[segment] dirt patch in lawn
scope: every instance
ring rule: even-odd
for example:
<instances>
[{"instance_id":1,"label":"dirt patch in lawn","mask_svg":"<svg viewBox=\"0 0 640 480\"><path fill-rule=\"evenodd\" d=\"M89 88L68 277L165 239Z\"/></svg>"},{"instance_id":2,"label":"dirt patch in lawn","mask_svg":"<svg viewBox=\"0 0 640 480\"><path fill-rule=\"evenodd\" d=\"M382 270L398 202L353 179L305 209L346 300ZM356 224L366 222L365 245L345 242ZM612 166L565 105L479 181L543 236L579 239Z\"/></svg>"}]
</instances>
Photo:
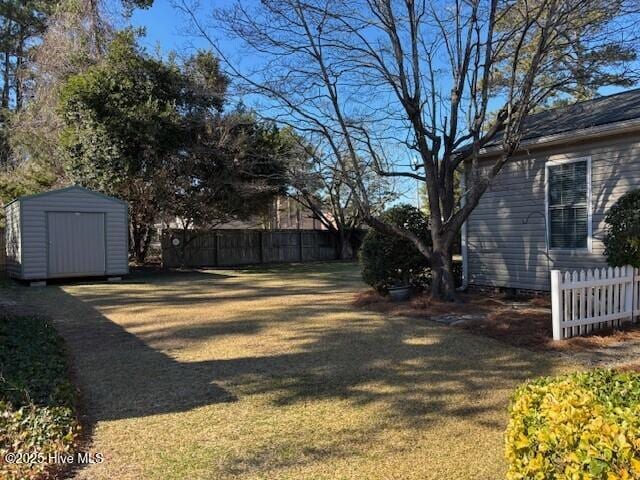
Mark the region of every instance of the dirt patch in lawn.
<instances>
[{"instance_id":1,"label":"dirt patch in lawn","mask_svg":"<svg viewBox=\"0 0 640 480\"><path fill-rule=\"evenodd\" d=\"M405 302L395 302L372 291L366 291L357 295L354 301L356 307L382 312L393 315L427 318L475 333L487 336L515 346L539 350L577 352L604 348L631 341L640 342L640 326L629 324L619 329L603 329L586 336L576 337L560 342L553 342L550 300L544 297L527 298L493 294L461 293L455 303L434 301L426 295L418 295Z\"/></svg>"}]
</instances>

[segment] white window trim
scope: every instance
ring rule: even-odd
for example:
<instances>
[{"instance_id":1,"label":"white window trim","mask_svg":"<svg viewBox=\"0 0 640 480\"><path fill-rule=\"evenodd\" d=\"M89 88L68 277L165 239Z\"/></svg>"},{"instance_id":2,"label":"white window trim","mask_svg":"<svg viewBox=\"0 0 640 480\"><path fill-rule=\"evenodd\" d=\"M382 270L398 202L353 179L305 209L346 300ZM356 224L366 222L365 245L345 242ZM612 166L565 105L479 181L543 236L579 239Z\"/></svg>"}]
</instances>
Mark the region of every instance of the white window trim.
<instances>
[{"instance_id":1,"label":"white window trim","mask_svg":"<svg viewBox=\"0 0 640 480\"><path fill-rule=\"evenodd\" d=\"M546 237L547 247L549 252L563 252L592 253L593 237L593 230L592 219L593 215L592 208L592 164L590 156L576 158L559 160L550 160L545 163L545 207ZM587 248L551 248L550 243L550 239L551 229L549 211L549 167L565 164L575 163L587 161Z\"/></svg>"}]
</instances>

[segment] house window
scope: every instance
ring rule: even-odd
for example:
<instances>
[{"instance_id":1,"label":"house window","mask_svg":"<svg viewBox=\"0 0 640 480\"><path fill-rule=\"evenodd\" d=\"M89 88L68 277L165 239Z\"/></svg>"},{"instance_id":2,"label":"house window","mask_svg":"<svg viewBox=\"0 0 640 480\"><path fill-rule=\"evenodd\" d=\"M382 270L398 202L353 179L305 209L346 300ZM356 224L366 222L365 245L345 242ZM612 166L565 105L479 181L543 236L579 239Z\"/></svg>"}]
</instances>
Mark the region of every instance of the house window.
<instances>
[{"instance_id":1,"label":"house window","mask_svg":"<svg viewBox=\"0 0 640 480\"><path fill-rule=\"evenodd\" d=\"M580 159L582 160L547 164L548 198L548 217L549 239L551 249L589 249L590 226L590 188L589 159Z\"/></svg>"}]
</instances>

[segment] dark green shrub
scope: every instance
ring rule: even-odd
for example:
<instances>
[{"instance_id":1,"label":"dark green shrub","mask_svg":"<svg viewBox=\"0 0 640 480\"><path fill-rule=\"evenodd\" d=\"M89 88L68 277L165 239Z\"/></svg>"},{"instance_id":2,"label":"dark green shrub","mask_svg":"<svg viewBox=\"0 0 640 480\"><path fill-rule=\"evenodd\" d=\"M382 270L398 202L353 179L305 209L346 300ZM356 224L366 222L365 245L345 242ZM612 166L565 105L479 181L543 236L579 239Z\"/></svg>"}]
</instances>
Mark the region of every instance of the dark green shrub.
<instances>
[{"instance_id":1,"label":"dark green shrub","mask_svg":"<svg viewBox=\"0 0 640 480\"><path fill-rule=\"evenodd\" d=\"M524 479L640 479L640 373L619 373L609 370L593 371L555 377L542 378L526 384L516 390L509 409L510 418L506 434L506 456L508 464L507 480Z\"/></svg>"},{"instance_id":2,"label":"dark green shrub","mask_svg":"<svg viewBox=\"0 0 640 480\"><path fill-rule=\"evenodd\" d=\"M409 285L419 288L427 287L430 277L429 262L410 241L395 235L390 235L371 229L366 234L359 253L363 280L381 293L386 293L389 287L396 285ZM411 231L420 237L430 246L431 242L428 218L423 212L409 205L400 205L387 210L382 216L383 220L397 224Z\"/></svg>"},{"instance_id":3,"label":"dark green shrub","mask_svg":"<svg viewBox=\"0 0 640 480\"><path fill-rule=\"evenodd\" d=\"M9 453L31 453L43 455L45 459L51 454L68 454L74 447L79 428L74 412L74 390L68 378L63 342L51 325L38 318L5 316L0 316L0 459ZM37 479L56 467L45 462L36 462L32 464L16 463L5 463L0 461L0 479Z\"/></svg>"},{"instance_id":4,"label":"dark green shrub","mask_svg":"<svg viewBox=\"0 0 640 480\"><path fill-rule=\"evenodd\" d=\"M636 190L621 196L612 208L608 212L605 219L607 226L604 240L605 248L605 253L608 263L613 266L618 266L631 265L635 267L640 267L640 190Z\"/></svg>"}]
</instances>

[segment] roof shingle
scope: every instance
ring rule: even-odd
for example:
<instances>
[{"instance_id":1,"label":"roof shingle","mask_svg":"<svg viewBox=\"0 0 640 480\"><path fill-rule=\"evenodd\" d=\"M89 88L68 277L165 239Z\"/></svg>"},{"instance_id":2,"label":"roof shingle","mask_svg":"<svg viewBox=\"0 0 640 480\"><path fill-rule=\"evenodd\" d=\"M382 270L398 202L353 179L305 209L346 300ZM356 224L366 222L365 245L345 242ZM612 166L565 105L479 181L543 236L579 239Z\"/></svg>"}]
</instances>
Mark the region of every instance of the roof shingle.
<instances>
[{"instance_id":1,"label":"roof shingle","mask_svg":"<svg viewBox=\"0 0 640 480\"><path fill-rule=\"evenodd\" d=\"M617 93L607 96L603 96L569 105L552 109L531 115L526 119L523 128L523 135L521 140L528 140L558 134L629 120L640 118L640 88ZM485 147L498 144L501 136L500 132Z\"/></svg>"}]
</instances>

